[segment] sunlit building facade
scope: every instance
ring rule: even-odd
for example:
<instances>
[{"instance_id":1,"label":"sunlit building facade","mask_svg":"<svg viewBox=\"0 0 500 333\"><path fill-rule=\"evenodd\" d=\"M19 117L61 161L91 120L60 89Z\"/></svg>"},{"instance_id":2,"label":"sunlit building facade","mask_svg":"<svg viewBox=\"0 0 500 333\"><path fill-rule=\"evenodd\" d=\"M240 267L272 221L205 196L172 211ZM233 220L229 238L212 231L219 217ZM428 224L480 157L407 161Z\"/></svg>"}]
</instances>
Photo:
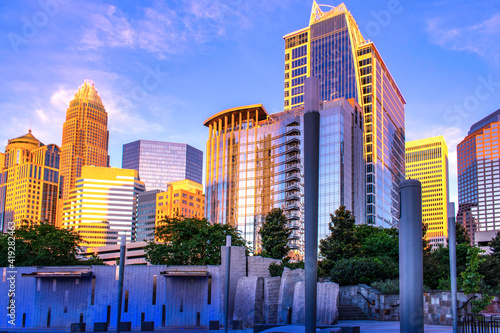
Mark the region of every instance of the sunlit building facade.
<instances>
[{"instance_id":1,"label":"sunlit building facade","mask_svg":"<svg viewBox=\"0 0 500 333\"><path fill-rule=\"evenodd\" d=\"M473 125L467 135L457 147L458 179L458 189L459 209L457 215L457 223L461 223L467 230L473 243L484 247L500 230L500 157L500 110L498 110Z\"/></svg>"},{"instance_id":2,"label":"sunlit building facade","mask_svg":"<svg viewBox=\"0 0 500 333\"><path fill-rule=\"evenodd\" d=\"M122 168L138 170L140 178L145 184L147 190L159 189L165 191L168 183L181 180L188 179L200 183L202 182L203 166L203 152L187 144L157 141L140 140L123 145Z\"/></svg>"},{"instance_id":3,"label":"sunlit building facade","mask_svg":"<svg viewBox=\"0 0 500 333\"><path fill-rule=\"evenodd\" d=\"M202 184L189 180L183 180L169 183L165 192L156 193L156 226L159 226L165 218L179 217L194 218L203 218L205 211L205 197Z\"/></svg>"},{"instance_id":4,"label":"sunlit building facade","mask_svg":"<svg viewBox=\"0 0 500 333\"><path fill-rule=\"evenodd\" d=\"M19 227L23 221L32 224L46 221L56 226L58 219L58 206L60 190L60 181L59 168L60 150L58 146L53 144L45 145L32 135L31 130L27 134L9 141L5 149L5 154L2 154L3 165L0 169L0 224L4 227L10 222L15 222L15 226Z\"/></svg>"},{"instance_id":5,"label":"sunlit building facade","mask_svg":"<svg viewBox=\"0 0 500 333\"><path fill-rule=\"evenodd\" d=\"M74 97L70 102L66 114L66 119L63 125L63 130L61 152L61 173L63 185L62 194L63 200L68 199L70 190L75 188L76 179L81 177L81 171L83 166L91 165L98 167L105 167L109 166L108 146L109 134L107 127L107 113L93 82L89 80L85 80L84 84L80 86Z\"/></svg>"},{"instance_id":6,"label":"sunlit building facade","mask_svg":"<svg viewBox=\"0 0 500 333\"><path fill-rule=\"evenodd\" d=\"M69 199L64 202L62 225L65 228L71 229L80 235L83 240L80 246L94 247L118 244L121 235L126 235L127 242L135 241L138 204L138 195L144 191L144 183L140 181L136 170L88 166L83 166L82 171L82 176L77 179L75 188L70 191Z\"/></svg>"},{"instance_id":7,"label":"sunlit building facade","mask_svg":"<svg viewBox=\"0 0 500 333\"><path fill-rule=\"evenodd\" d=\"M261 104L257 104L225 110L209 118L205 123L209 130L207 145L206 178L206 200L205 215L213 223L226 223L236 227L247 242L257 253L260 249L260 240L258 232L267 214L272 208L282 208L292 231L289 242L294 257L299 258L303 255L304 245L304 221L303 124L303 106L274 114L268 114ZM353 99L348 101L343 98L322 103L320 109L319 238L325 238L329 233L330 215L341 205L354 212L358 222L364 223L365 192L363 142L363 110Z\"/></svg>"},{"instance_id":8,"label":"sunlit building facade","mask_svg":"<svg viewBox=\"0 0 500 333\"><path fill-rule=\"evenodd\" d=\"M284 36L285 46L285 55L284 106L286 111L303 105L304 99L304 78L311 76L318 77L320 82L320 100L329 100L343 97L347 99L354 98L364 109L364 125L367 193L366 222L386 227L398 225L399 208L397 190L398 184L405 179L405 114L404 109L405 101L374 43L364 39L352 15L343 3L336 7L328 6L328 11L323 11L314 0L309 26Z\"/></svg>"},{"instance_id":9,"label":"sunlit building facade","mask_svg":"<svg viewBox=\"0 0 500 333\"><path fill-rule=\"evenodd\" d=\"M440 244L445 245L448 234L448 230L447 226L448 220L449 186L448 161L448 149L443 136L440 136L406 142L406 175L407 179L416 179L420 181L422 185L422 218L427 227L427 232L426 237L432 247Z\"/></svg>"}]
</instances>

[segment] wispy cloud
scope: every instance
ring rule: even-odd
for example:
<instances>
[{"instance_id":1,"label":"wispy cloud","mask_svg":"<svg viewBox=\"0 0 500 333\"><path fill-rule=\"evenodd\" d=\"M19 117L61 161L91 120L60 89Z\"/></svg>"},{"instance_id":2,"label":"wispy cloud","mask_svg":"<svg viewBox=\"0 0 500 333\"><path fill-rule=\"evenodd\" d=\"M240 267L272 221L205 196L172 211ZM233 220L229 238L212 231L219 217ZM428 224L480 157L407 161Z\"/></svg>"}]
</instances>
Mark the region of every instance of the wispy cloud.
<instances>
[{"instance_id":1,"label":"wispy cloud","mask_svg":"<svg viewBox=\"0 0 500 333\"><path fill-rule=\"evenodd\" d=\"M448 49L460 51L467 51L475 53L483 57L490 57L496 60L500 59L500 44L495 42L500 38L500 12L492 15L490 18L476 24L461 27L451 26L447 20L440 18L434 18L427 20L427 30L430 35L431 41L436 44Z\"/></svg>"}]
</instances>

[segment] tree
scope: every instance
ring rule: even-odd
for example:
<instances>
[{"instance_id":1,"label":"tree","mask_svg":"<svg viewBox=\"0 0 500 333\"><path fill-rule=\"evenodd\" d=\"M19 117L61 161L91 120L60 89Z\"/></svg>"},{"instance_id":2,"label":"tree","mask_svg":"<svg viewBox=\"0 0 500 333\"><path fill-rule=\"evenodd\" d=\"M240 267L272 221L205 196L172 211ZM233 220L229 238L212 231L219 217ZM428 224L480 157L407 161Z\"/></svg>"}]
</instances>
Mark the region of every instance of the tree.
<instances>
[{"instance_id":1,"label":"tree","mask_svg":"<svg viewBox=\"0 0 500 333\"><path fill-rule=\"evenodd\" d=\"M232 236L232 246L245 246L245 242L236 229L230 225L212 224L206 219L176 217L172 218L166 218L160 226L155 229L155 237L163 243L158 244L154 242L150 242L145 248L146 259L155 265L217 265L221 263L220 248L225 245L227 235Z\"/></svg>"},{"instance_id":2,"label":"tree","mask_svg":"<svg viewBox=\"0 0 500 333\"><path fill-rule=\"evenodd\" d=\"M457 223L455 224L456 238L456 243L459 244L466 244L470 245L472 244L470 236L469 236L467 231L463 225L461 224Z\"/></svg>"},{"instance_id":3,"label":"tree","mask_svg":"<svg viewBox=\"0 0 500 333\"><path fill-rule=\"evenodd\" d=\"M333 262L342 259L348 259L359 255L361 246L357 236L356 237L355 219L351 212L345 209L345 206L340 206L335 212L335 214L330 214L331 220L329 228L332 233L325 239L320 240L320 254L327 260Z\"/></svg>"},{"instance_id":4,"label":"tree","mask_svg":"<svg viewBox=\"0 0 500 333\"><path fill-rule=\"evenodd\" d=\"M462 286L466 294L470 294L477 293L482 289L483 293L481 298L477 299L471 300L471 312L478 313L486 308L489 304L492 298L484 288L484 276L479 273L479 268L481 263L486 259L479 254L484 253L484 251L477 247L471 247L468 252L468 263L466 269L460 274L463 280Z\"/></svg>"},{"instance_id":5,"label":"tree","mask_svg":"<svg viewBox=\"0 0 500 333\"><path fill-rule=\"evenodd\" d=\"M262 247L260 254L262 256L281 260L287 256L290 250L288 246L288 238L291 234L291 230L287 226L286 218L283 212L280 208L274 208L265 216L265 221L259 231L261 237Z\"/></svg>"},{"instance_id":6,"label":"tree","mask_svg":"<svg viewBox=\"0 0 500 333\"><path fill-rule=\"evenodd\" d=\"M493 256L499 259L500 259L500 232L497 232L496 236L488 243L489 248L490 246L491 253Z\"/></svg>"},{"instance_id":7,"label":"tree","mask_svg":"<svg viewBox=\"0 0 500 333\"><path fill-rule=\"evenodd\" d=\"M15 230L15 266L50 266L79 265L83 263L77 257L80 248L78 244L81 240L80 236L74 232L70 230L58 228L49 223L41 222L43 223L29 225L24 224ZM8 266L9 235L5 234L0 237L0 266Z\"/></svg>"}]
</instances>

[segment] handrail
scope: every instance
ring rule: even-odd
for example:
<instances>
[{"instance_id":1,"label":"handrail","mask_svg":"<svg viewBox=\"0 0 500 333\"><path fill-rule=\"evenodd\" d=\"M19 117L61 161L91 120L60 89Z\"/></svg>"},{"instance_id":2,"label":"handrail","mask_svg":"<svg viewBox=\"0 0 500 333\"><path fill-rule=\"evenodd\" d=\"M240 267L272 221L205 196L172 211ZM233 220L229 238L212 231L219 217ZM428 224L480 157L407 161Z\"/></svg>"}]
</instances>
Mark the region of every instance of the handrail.
<instances>
[{"instance_id":1,"label":"handrail","mask_svg":"<svg viewBox=\"0 0 500 333\"><path fill-rule=\"evenodd\" d=\"M468 304L471 300L477 298L477 296L475 295L473 296L462 305L463 306L458 309L459 310L464 309Z\"/></svg>"},{"instance_id":2,"label":"handrail","mask_svg":"<svg viewBox=\"0 0 500 333\"><path fill-rule=\"evenodd\" d=\"M362 293L358 291L357 294L361 295L367 302L369 305L375 305L375 300L371 301L365 297Z\"/></svg>"}]
</instances>

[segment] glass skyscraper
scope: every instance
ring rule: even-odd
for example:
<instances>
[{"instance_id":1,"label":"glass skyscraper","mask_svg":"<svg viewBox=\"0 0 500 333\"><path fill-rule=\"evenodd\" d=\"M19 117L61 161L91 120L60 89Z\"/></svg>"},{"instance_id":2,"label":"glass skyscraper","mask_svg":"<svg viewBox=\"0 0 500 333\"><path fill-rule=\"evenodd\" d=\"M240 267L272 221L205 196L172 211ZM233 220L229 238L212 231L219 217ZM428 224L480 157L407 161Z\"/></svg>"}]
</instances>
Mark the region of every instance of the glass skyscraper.
<instances>
[{"instance_id":1,"label":"glass skyscraper","mask_svg":"<svg viewBox=\"0 0 500 333\"><path fill-rule=\"evenodd\" d=\"M156 212L156 207L157 203L156 199L156 195L162 191L158 189L139 193L138 198L137 220L136 233L136 242L144 241L148 241L154 239L154 232Z\"/></svg>"},{"instance_id":2,"label":"glass skyscraper","mask_svg":"<svg viewBox=\"0 0 500 333\"><path fill-rule=\"evenodd\" d=\"M404 109L405 101L373 42L364 39L352 15L343 4L325 11L314 0L309 26L284 36L285 44L285 75L284 106L286 110L302 106L304 99L304 78L311 76L318 77L320 82L320 100L329 100L343 97L347 99L354 98L363 108L365 132L364 130L367 192L366 222L386 227L397 226L399 209L397 190L399 183L405 179L405 118Z\"/></svg>"},{"instance_id":3,"label":"glass skyscraper","mask_svg":"<svg viewBox=\"0 0 500 333\"><path fill-rule=\"evenodd\" d=\"M303 200L304 190L303 157L303 106L269 115L261 104L257 104L225 110L211 117L204 123L209 129L207 148L205 216L213 223L229 224L237 228L250 246L258 252L260 241L258 231L269 211L274 208L282 208L287 218L289 227L293 230L288 242L294 257L299 258L304 252L304 233ZM363 121L362 108L352 99L341 98L322 103L320 109L319 238L325 238L329 233L330 215L341 205L354 212L359 222L364 222L365 191L363 144Z\"/></svg>"},{"instance_id":4,"label":"glass skyscraper","mask_svg":"<svg viewBox=\"0 0 500 333\"><path fill-rule=\"evenodd\" d=\"M498 110L473 125L467 135L457 147L458 177L458 189L459 209L457 215L457 223L461 223L467 230L472 239L473 243L485 246L495 235L500 229L500 141L500 110Z\"/></svg>"},{"instance_id":5,"label":"glass skyscraper","mask_svg":"<svg viewBox=\"0 0 500 333\"><path fill-rule=\"evenodd\" d=\"M122 168L127 169L133 169L138 171L140 179L144 182L147 190L159 189L165 191L168 183L175 181L187 179L194 181L198 183L202 183L203 164L203 152L187 144L156 141L139 140L124 145L122 156Z\"/></svg>"}]
</instances>

